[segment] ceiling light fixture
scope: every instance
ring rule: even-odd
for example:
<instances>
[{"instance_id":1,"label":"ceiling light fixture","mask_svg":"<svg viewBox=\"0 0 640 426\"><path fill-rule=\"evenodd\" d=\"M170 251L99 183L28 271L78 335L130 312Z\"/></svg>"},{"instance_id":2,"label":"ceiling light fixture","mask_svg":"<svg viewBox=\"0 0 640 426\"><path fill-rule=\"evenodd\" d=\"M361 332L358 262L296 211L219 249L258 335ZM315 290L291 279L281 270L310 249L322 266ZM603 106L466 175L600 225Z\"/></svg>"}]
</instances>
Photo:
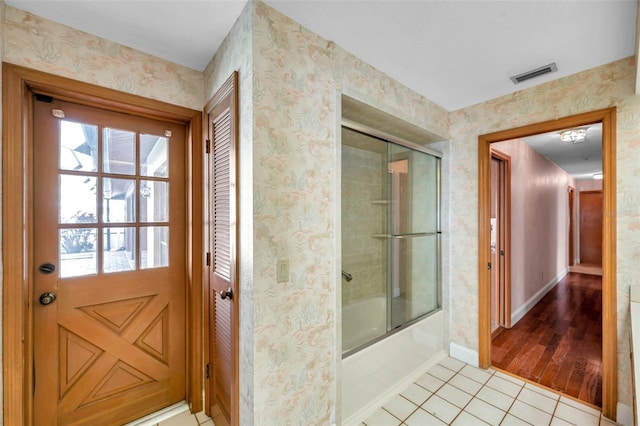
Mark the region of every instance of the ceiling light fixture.
<instances>
[{"instance_id":1,"label":"ceiling light fixture","mask_svg":"<svg viewBox=\"0 0 640 426\"><path fill-rule=\"evenodd\" d=\"M596 180L602 180L603 178L603 173L601 172L597 172L592 175L592 178Z\"/></svg>"},{"instance_id":2,"label":"ceiling light fixture","mask_svg":"<svg viewBox=\"0 0 640 426\"><path fill-rule=\"evenodd\" d=\"M560 140L563 142L570 142L575 144L583 142L586 138L586 129L570 129L560 133Z\"/></svg>"}]
</instances>

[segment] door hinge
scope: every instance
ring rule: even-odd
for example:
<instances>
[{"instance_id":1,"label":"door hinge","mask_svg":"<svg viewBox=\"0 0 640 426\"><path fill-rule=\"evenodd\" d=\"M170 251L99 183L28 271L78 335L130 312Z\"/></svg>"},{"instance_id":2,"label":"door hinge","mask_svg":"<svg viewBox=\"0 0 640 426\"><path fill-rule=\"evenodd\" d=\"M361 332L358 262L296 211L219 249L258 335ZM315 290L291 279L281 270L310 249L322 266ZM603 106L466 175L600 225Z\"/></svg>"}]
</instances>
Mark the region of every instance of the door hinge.
<instances>
[{"instance_id":1,"label":"door hinge","mask_svg":"<svg viewBox=\"0 0 640 426\"><path fill-rule=\"evenodd\" d=\"M492 269L492 265L491 262L488 262L487 265L487 269L490 270Z\"/></svg>"},{"instance_id":2,"label":"door hinge","mask_svg":"<svg viewBox=\"0 0 640 426\"><path fill-rule=\"evenodd\" d=\"M206 378L210 378L211 376L211 363L208 363L206 366L205 370Z\"/></svg>"},{"instance_id":3,"label":"door hinge","mask_svg":"<svg viewBox=\"0 0 640 426\"><path fill-rule=\"evenodd\" d=\"M500 255L503 256L505 255L505 252L502 248L500 251Z\"/></svg>"},{"instance_id":4,"label":"door hinge","mask_svg":"<svg viewBox=\"0 0 640 426\"><path fill-rule=\"evenodd\" d=\"M210 263L211 253L209 252L206 253L206 258L205 263L206 261L206 266L210 266Z\"/></svg>"},{"instance_id":5,"label":"door hinge","mask_svg":"<svg viewBox=\"0 0 640 426\"><path fill-rule=\"evenodd\" d=\"M205 153L209 154L210 152L210 141L211 140L207 139L205 145Z\"/></svg>"},{"instance_id":6,"label":"door hinge","mask_svg":"<svg viewBox=\"0 0 640 426\"><path fill-rule=\"evenodd\" d=\"M54 102L54 98L53 97L41 94L35 94L35 98L36 100L41 102L52 103Z\"/></svg>"}]
</instances>

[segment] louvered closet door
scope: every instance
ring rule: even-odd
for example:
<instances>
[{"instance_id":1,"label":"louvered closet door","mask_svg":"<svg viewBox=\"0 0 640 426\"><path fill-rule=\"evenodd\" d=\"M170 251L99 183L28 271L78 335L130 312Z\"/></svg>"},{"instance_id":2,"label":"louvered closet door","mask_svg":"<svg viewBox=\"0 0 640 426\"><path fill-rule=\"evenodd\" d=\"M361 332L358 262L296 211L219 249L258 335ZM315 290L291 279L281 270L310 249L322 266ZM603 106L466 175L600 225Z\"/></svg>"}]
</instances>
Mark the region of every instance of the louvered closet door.
<instances>
[{"instance_id":1,"label":"louvered closet door","mask_svg":"<svg viewBox=\"0 0 640 426\"><path fill-rule=\"evenodd\" d=\"M237 396L237 317L238 295L236 281L236 142L237 138L234 81L233 76L214 98L213 106L208 112L210 145L209 164L209 188L210 244L212 251L212 266L210 270L210 290L209 294L211 334L210 339L212 366L212 386L214 413L221 412L223 419L214 418L217 424L222 421L232 424L238 423L234 415Z\"/></svg>"}]
</instances>

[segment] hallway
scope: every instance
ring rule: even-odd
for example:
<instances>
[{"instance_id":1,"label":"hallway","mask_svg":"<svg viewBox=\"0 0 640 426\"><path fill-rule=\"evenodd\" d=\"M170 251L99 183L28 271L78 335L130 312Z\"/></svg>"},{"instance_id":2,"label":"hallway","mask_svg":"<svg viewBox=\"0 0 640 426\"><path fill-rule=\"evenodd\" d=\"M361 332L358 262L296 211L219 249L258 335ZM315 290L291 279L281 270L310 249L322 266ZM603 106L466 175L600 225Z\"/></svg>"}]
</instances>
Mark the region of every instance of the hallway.
<instances>
[{"instance_id":1,"label":"hallway","mask_svg":"<svg viewBox=\"0 0 640 426\"><path fill-rule=\"evenodd\" d=\"M602 290L602 276L570 273L561 281L512 328L504 330L492 340L492 365L498 368L574 397L598 407L602 405L602 327L601 322Z\"/></svg>"}]
</instances>

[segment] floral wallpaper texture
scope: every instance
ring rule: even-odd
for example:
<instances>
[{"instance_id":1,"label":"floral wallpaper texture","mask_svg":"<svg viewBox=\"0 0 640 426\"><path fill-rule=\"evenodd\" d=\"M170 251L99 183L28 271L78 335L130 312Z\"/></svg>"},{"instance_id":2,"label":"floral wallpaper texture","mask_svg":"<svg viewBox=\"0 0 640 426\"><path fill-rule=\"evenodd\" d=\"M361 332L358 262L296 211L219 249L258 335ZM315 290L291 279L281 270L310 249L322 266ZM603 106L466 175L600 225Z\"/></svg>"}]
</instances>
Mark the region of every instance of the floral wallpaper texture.
<instances>
[{"instance_id":1,"label":"floral wallpaper texture","mask_svg":"<svg viewBox=\"0 0 640 426\"><path fill-rule=\"evenodd\" d=\"M634 96L635 71L633 58L628 58L463 109L451 113L452 187L457 189L451 193L451 257L459 259L477 259L477 217L478 211L477 190L477 153L478 135L613 106L617 107L616 145L617 149L617 257L618 349L618 398L621 403L631 406L631 383L629 353L629 330L628 297L629 285L640 284L640 271L637 267L640 257L640 157L640 96ZM475 350L478 350L478 329L467 325L478 323L478 285L477 264L473 262L462 262L452 269L451 286L451 326L451 341Z\"/></svg>"},{"instance_id":2,"label":"floral wallpaper texture","mask_svg":"<svg viewBox=\"0 0 640 426\"><path fill-rule=\"evenodd\" d=\"M102 86L199 110L203 104L203 73L104 39L37 16L7 5L4 9L3 29L4 33L3 52L3 60L10 63Z\"/></svg>"},{"instance_id":3,"label":"floral wallpaper texture","mask_svg":"<svg viewBox=\"0 0 640 426\"><path fill-rule=\"evenodd\" d=\"M433 132L448 137L448 113L330 42L318 36L261 2L255 2L253 23L253 109L254 137L253 151L254 195L254 298L255 302L254 357L255 385L255 424L330 424L338 416L336 327L339 321L336 309L340 286L339 243L339 153L340 93L343 92ZM290 281L276 284L276 259L288 259L290 263Z\"/></svg>"},{"instance_id":4,"label":"floral wallpaper texture","mask_svg":"<svg viewBox=\"0 0 640 426\"><path fill-rule=\"evenodd\" d=\"M249 2L204 72L205 102L209 100L234 71L238 71L239 85L239 164L239 217L238 224L240 232L239 241L239 288L240 329L239 362L240 424L254 424L254 338L253 256L253 211L253 169L252 165L253 147L253 59L252 36L253 8Z\"/></svg>"},{"instance_id":5,"label":"floral wallpaper texture","mask_svg":"<svg viewBox=\"0 0 640 426\"><path fill-rule=\"evenodd\" d=\"M618 245L618 308L619 400L630 406L628 286L640 283L640 188L640 97L633 96L634 62L629 58L450 113L419 95L335 45L305 29L260 1L250 2L204 74L6 6L1 35L4 61L199 110L234 69L240 70L241 99L240 178L241 392L241 424L328 424L339 419L339 396L336 392L339 376L336 329L340 274L339 201L339 146L340 92L444 137L444 168L446 216L442 222L450 224L450 231L444 230L443 241L452 248L444 252L443 302L452 342L477 350L477 316L477 170L477 135L614 105L618 107L617 137ZM290 260L290 280L276 283L276 260ZM472 259L449 267L449 259Z\"/></svg>"},{"instance_id":6,"label":"floral wallpaper texture","mask_svg":"<svg viewBox=\"0 0 640 426\"><path fill-rule=\"evenodd\" d=\"M327 41L306 30L261 2L250 2L205 71L201 73L7 6L4 20L3 59L7 62L199 110L234 69L240 71L241 136L240 141L240 281L242 295L241 314L241 420L247 424L296 424L327 423L336 411L336 344L335 327L337 242L335 228L340 213L336 211L337 172L336 162L340 91L442 136L448 137L448 113L442 109ZM275 285L275 259L290 259L291 270L289 282Z\"/></svg>"}]
</instances>

